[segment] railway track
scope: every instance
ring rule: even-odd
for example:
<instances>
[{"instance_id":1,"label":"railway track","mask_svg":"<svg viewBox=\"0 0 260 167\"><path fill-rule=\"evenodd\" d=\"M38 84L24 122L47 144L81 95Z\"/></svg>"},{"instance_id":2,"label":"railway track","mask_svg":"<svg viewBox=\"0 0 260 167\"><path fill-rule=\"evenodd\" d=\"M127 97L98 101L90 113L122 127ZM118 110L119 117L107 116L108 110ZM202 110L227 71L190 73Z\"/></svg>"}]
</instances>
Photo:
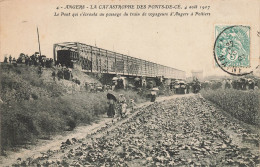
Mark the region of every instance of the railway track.
<instances>
[{"instance_id":1,"label":"railway track","mask_svg":"<svg viewBox=\"0 0 260 167\"><path fill-rule=\"evenodd\" d=\"M47 152L44 156L29 160L32 163L45 166L51 165L56 166L145 166L207 166L211 165L216 166L256 166L260 163L259 156L259 151L257 148L259 145L259 136L253 132L245 128L236 120L227 116L220 110L199 95L181 95L161 99L155 103L147 103L140 105L136 112L125 119L120 120L113 123L110 121L106 123L101 127L96 129L85 138L81 139L71 139L64 141L60 149ZM29 163L27 159L24 163Z\"/></svg>"}]
</instances>

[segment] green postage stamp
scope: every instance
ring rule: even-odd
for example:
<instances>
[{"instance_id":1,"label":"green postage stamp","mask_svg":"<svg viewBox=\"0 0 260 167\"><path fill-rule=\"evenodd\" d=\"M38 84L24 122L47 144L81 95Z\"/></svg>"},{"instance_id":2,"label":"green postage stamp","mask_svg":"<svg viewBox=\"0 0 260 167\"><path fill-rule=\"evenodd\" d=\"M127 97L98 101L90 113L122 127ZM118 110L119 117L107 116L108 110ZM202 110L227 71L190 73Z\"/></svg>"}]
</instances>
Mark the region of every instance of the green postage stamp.
<instances>
[{"instance_id":1,"label":"green postage stamp","mask_svg":"<svg viewBox=\"0 0 260 167\"><path fill-rule=\"evenodd\" d=\"M244 75L248 73L246 69L250 68L250 27L248 26L234 25L236 26L226 26L222 25L220 26L215 26L215 38L216 38L214 46L214 56L216 63L216 65L226 72L233 75Z\"/></svg>"}]
</instances>

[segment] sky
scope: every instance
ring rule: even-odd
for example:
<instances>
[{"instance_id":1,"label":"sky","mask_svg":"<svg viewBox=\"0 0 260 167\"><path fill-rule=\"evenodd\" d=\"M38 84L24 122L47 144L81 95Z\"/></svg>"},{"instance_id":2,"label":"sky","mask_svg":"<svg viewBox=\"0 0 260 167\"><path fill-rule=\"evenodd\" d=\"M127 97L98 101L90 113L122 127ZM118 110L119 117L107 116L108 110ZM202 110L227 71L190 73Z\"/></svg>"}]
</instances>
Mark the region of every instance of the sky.
<instances>
[{"instance_id":1,"label":"sky","mask_svg":"<svg viewBox=\"0 0 260 167\"><path fill-rule=\"evenodd\" d=\"M169 1L119 1L115 0L111 1L100 1L78 0L74 1L58 0L4 0L0 2L0 62L6 54L18 57L20 53L31 54L38 51L37 28L38 27L40 35L41 52L48 57L53 57L53 44L64 42L80 42L124 54L158 63L164 65L186 71L188 76L192 70L203 70L204 76L211 75L226 75L221 69L215 67L213 49L215 39L214 30L214 25L249 25L251 28L250 32L251 40L251 64L259 63L259 53L260 39L256 35L260 28L260 10L260 1L256 0L249 1L241 0L238 4L236 0L205 1L179 1L175 0ZM191 17L141 17L137 16L127 17L60 17L54 16L54 12L67 11L62 9L55 8L68 5L83 5L122 4L166 4L197 5L210 6L210 10L204 12L210 12L211 16ZM169 12L164 10L149 10L137 10L140 12ZM118 10L103 10L103 12L123 12ZM70 12L82 12L79 10L70 10ZM94 12L96 11L88 9L87 12ZM130 10L125 11L130 12Z\"/></svg>"}]
</instances>

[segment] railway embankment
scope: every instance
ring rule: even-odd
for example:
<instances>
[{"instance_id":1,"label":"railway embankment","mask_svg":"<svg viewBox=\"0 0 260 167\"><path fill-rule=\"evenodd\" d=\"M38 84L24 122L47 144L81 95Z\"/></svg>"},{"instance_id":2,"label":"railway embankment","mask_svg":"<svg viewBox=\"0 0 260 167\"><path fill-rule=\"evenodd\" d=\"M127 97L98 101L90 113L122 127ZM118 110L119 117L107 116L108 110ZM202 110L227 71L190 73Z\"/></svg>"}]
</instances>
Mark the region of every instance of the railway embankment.
<instances>
[{"instance_id":1,"label":"railway embankment","mask_svg":"<svg viewBox=\"0 0 260 167\"><path fill-rule=\"evenodd\" d=\"M108 105L107 106L106 92L89 93L84 90L83 82L94 82L98 83L99 81L93 77L89 76L82 72L78 71L73 71L73 78L76 78L81 81L80 85L72 81L68 80L53 78L52 73L56 68L46 68L42 69L42 73L39 76L38 67L21 65L15 66L8 64L1 64L0 67L1 71L0 75L1 109L1 155L5 155L7 150L15 151L19 148L28 146L36 143L40 139L50 139L53 135L61 133L65 131L72 130L82 124L90 124L97 120L102 115L106 113ZM127 99L134 99L138 103L146 101L135 92L129 91L122 91L120 92L115 92L115 95L124 94Z\"/></svg>"}]
</instances>

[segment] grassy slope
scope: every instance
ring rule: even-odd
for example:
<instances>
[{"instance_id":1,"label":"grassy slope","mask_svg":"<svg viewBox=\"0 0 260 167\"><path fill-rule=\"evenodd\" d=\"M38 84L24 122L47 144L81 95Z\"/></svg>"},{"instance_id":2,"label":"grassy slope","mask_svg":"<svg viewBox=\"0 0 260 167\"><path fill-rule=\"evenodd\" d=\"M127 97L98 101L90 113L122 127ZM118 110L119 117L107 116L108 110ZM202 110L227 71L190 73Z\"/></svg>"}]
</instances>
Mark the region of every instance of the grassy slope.
<instances>
[{"instance_id":1,"label":"grassy slope","mask_svg":"<svg viewBox=\"0 0 260 167\"><path fill-rule=\"evenodd\" d=\"M1 148L6 149L16 145L23 144L27 142L31 142L38 138L45 138L54 133L74 128L76 126L81 123L90 123L100 115L106 113L107 105L106 92L90 93L85 92L83 86L80 88L74 83L70 81L53 81L51 77L51 69L45 69L41 77L38 76L36 67L30 67L22 66L14 67L10 65L5 65L1 64L0 83L1 99L5 102L0 106L1 110ZM134 92L115 92L115 96L121 93L125 94L127 99L135 99L136 103L145 101ZM81 74L79 72L73 76L84 81L95 82L99 82L87 76Z\"/></svg>"}]
</instances>

